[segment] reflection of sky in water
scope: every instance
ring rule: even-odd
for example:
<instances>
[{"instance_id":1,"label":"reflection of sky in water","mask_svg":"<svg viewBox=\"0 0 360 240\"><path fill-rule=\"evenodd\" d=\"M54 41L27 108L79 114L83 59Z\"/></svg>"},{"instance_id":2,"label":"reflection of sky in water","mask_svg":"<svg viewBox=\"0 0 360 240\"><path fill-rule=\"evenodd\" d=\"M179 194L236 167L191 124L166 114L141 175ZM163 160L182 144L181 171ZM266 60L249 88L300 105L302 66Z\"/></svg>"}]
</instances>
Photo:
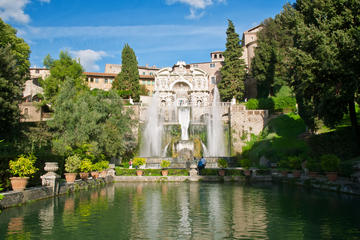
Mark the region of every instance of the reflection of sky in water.
<instances>
[{"instance_id":1,"label":"reflection of sky in water","mask_svg":"<svg viewBox=\"0 0 360 240\"><path fill-rule=\"evenodd\" d=\"M201 183L119 183L100 189L36 202L5 210L0 214L0 239L77 239L81 238L96 239L237 239L298 239L356 239L360 234L360 224L358 204L359 197L323 192L308 192L303 189L274 185L244 186L237 184Z\"/></svg>"}]
</instances>

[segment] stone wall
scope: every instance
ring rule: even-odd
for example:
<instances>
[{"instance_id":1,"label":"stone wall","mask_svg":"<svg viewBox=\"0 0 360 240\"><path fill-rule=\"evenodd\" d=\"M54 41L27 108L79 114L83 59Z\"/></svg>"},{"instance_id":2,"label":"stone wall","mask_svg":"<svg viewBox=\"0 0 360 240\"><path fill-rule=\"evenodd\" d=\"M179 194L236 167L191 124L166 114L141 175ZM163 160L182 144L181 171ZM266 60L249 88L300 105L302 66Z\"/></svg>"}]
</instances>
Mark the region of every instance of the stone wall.
<instances>
[{"instance_id":1,"label":"stone wall","mask_svg":"<svg viewBox=\"0 0 360 240\"><path fill-rule=\"evenodd\" d=\"M268 110L246 110L246 107L243 105L232 105L231 108L230 121L231 125L232 147L232 152L234 153L238 152L240 153L244 144L244 141L249 140L252 133L253 134L258 135L263 129L266 121L268 117Z\"/></svg>"}]
</instances>

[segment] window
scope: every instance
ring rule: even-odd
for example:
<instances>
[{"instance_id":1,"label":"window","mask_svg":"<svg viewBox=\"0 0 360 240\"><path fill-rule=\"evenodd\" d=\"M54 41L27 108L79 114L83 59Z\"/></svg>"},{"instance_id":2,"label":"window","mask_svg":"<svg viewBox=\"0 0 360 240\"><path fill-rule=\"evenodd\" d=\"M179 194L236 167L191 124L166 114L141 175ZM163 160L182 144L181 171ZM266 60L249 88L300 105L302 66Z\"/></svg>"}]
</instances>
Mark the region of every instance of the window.
<instances>
[{"instance_id":1,"label":"window","mask_svg":"<svg viewBox=\"0 0 360 240\"><path fill-rule=\"evenodd\" d=\"M24 111L24 115L28 115L28 108L25 108Z\"/></svg>"},{"instance_id":2,"label":"window","mask_svg":"<svg viewBox=\"0 0 360 240\"><path fill-rule=\"evenodd\" d=\"M99 79L97 77L95 80L96 83L99 83Z\"/></svg>"},{"instance_id":3,"label":"window","mask_svg":"<svg viewBox=\"0 0 360 240\"><path fill-rule=\"evenodd\" d=\"M217 54L214 54L214 58L216 59L217 58Z\"/></svg>"},{"instance_id":4,"label":"window","mask_svg":"<svg viewBox=\"0 0 360 240\"><path fill-rule=\"evenodd\" d=\"M215 68L215 63L210 63L210 68Z\"/></svg>"},{"instance_id":5,"label":"window","mask_svg":"<svg viewBox=\"0 0 360 240\"><path fill-rule=\"evenodd\" d=\"M90 78L90 82L94 82L94 79L92 78Z\"/></svg>"},{"instance_id":6,"label":"window","mask_svg":"<svg viewBox=\"0 0 360 240\"><path fill-rule=\"evenodd\" d=\"M114 79L109 79L109 81L112 85L113 80Z\"/></svg>"},{"instance_id":7,"label":"window","mask_svg":"<svg viewBox=\"0 0 360 240\"><path fill-rule=\"evenodd\" d=\"M151 77L153 74L151 71L150 73Z\"/></svg>"},{"instance_id":8,"label":"window","mask_svg":"<svg viewBox=\"0 0 360 240\"><path fill-rule=\"evenodd\" d=\"M211 77L211 82L212 84L216 84L216 77L214 76Z\"/></svg>"},{"instance_id":9,"label":"window","mask_svg":"<svg viewBox=\"0 0 360 240\"><path fill-rule=\"evenodd\" d=\"M143 75L146 75L145 71L144 73L143 71Z\"/></svg>"},{"instance_id":10,"label":"window","mask_svg":"<svg viewBox=\"0 0 360 240\"><path fill-rule=\"evenodd\" d=\"M222 58L222 54L219 54L219 58Z\"/></svg>"},{"instance_id":11,"label":"window","mask_svg":"<svg viewBox=\"0 0 360 240\"><path fill-rule=\"evenodd\" d=\"M40 73L40 71L41 70L37 69L36 68L35 73Z\"/></svg>"},{"instance_id":12,"label":"window","mask_svg":"<svg viewBox=\"0 0 360 240\"><path fill-rule=\"evenodd\" d=\"M104 82L107 83L108 83L108 79L105 79Z\"/></svg>"}]
</instances>

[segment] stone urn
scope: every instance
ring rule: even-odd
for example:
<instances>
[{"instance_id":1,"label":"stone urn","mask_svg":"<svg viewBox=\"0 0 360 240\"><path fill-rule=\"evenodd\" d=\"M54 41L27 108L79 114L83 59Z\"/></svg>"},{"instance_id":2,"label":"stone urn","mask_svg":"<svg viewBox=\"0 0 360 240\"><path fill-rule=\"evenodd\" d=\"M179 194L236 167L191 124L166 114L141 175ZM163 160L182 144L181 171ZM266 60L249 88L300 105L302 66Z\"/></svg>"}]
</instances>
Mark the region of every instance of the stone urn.
<instances>
[{"instance_id":1,"label":"stone urn","mask_svg":"<svg viewBox=\"0 0 360 240\"><path fill-rule=\"evenodd\" d=\"M26 187L27 183L29 179L29 177L11 177L10 179L13 191L24 191L24 190Z\"/></svg>"},{"instance_id":2,"label":"stone urn","mask_svg":"<svg viewBox=\"0 0 360 240\"><path fill-rule=\"evenodd\" d=\"M251 176L251 171L249 169L245 169L244 171L244 175L247 176Z\"/></svg>"},{"instance_id":3,"label":"stone urn","mask_svg":"<svg viewBox=\"0 0 360 240\"><path fill-rule=\"evenodd\" d=\"M198 171L196 170L197 166L195 163L192 163L190 166L190 172L189 170L190 177L193 177L198 176Z\"/></svg>"},{"instance_id":4,"label":"stone urn","mask_svg":"<svg viewBox=\"0 0 360 240\"><path fill-rule=\"evenodd\" d=\"M143 170L136 170L137 177L138 176L142 176L143 174Z\"/></svg>"},{"instance_id":5,"label":"stone urn","mask_svg":"<svg viewBox=\"0 0 360 240\"><path fill-rule=\"evenodd\" d=\"M292 173L294 178L300 178L301 174L301 171L299 170L293 170Z\"/></svg>"},{"instance_id":6,"label":"stone urn","mask_svg":"<svg viewBox=\"0 0 360 240\"><path fill-rule=\"evenodd\" d=\"M225 169L219 169L218 172L219 176L224 177L225 175Z\"/></svg>"},{"instance_id":7,"label":"stone urn","mask_svg":"<svg viewBox=\"0 0 360 240\"><path fill-rule=\"evenodd\" d=\"M55 172L59 169L58 164L57 162L45 162L44 170L47 172L46 174L41 176L40 178L42 179L42 186L48 186L55 187L56 182L56 178L57 179L61 177Z\"/></svg>"}]
</instances>

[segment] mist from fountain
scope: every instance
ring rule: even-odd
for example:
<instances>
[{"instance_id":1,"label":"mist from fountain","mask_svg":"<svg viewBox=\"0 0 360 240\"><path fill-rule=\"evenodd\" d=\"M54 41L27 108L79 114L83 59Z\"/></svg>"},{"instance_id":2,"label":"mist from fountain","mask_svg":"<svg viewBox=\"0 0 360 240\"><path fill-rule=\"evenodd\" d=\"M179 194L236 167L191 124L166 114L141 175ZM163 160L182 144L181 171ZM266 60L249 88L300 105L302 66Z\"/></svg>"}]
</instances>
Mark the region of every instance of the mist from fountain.
<instances>
[{"instance_id":1,"label":"mist from fountain","mask_svg":"<svg viewBox=\"0 0 360 240\"><path fill-rule=\"evenodd\" d=\"M222 114L220 102L220 95L217 86L215 86L214 91L214 95L212 104L207 124L207 138L208 156L214 157L225 156L225 148L224 133L224 129L222 119Z\"/></svg>"},{"instance_id":2,"label":"mist from fountain","mask_svg":"<svg viewBox=\"0 0 360 240\"><path fill-rule=\"evenodd\" d=\"M161 150L162 143L162 139L164 128L162 119L160 115L160 101L159 97L157 93L155 93L152 98L151 103L148 108L146 114L146 123L142 139L142 146L140 150L140 155L146 157L158 157L162 156L162 148Z\"/></svg>"},{"instance_id":3,"label":"mist from fountain","mask_svg":"<svg viewBox=\"0 0 360 240\"><path fill-rule=\"evenodd\" d=\"M189 135L188 130L190 122L190 108L188 107L179 107L179 122L181 126L181 140L189 140Z\"/></svg>"}]
</instances>

